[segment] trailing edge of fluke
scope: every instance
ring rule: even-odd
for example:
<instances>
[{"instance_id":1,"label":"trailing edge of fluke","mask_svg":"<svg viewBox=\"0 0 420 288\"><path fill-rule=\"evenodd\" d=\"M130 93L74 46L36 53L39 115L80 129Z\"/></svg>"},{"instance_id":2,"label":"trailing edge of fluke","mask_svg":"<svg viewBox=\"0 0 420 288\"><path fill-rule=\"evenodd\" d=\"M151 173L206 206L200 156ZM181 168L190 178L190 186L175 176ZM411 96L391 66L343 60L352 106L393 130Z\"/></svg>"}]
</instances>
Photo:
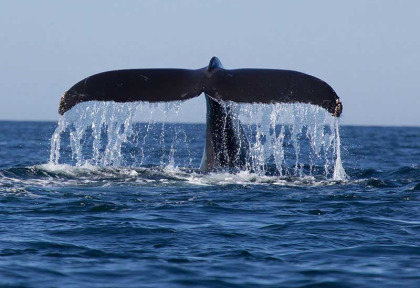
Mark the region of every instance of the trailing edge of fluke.
<instances>
[{"instance_id":1,"label":"trailing edge of fluke","mask_svg":"<svg viewBox=\"0 0 420 288\"><path fill-rule=\"evenodd\" d=\"M238 69L230 70L224 69L217 57L213 57L208 66L197 70L181 69L134 69L110 71L97 74L86 78L77 83L62 96L59 106L59 113L62 115L78 103L89 101L104 101L127 102L143 101L148 102L161 102L185 100L196 97L203 93L214 100L219 101L231 101L239 103L306 103L321 106L334 116L340 117L343 106L334 90L325 82L313 76L296 71L268 69Z\"/></svg>"}]
</instances>

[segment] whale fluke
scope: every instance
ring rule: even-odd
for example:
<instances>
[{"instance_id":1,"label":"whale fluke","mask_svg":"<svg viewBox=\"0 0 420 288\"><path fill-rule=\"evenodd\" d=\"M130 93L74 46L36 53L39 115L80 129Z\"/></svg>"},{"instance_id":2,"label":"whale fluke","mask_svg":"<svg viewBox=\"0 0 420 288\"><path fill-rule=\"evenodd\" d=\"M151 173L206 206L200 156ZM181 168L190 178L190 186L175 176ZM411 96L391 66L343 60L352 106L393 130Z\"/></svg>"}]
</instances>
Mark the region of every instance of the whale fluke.
<instances>
[{"instance_id":1,"label":"whale fluke","mask_svg":"<svg viewBox=\"0 0 420 288\"><path fill-rule=\"evenodd\" d=\"M334 116L339 117L342 111L342 105L335 91L325 82L313 76L296 71L268 69L240 69L228 70L223 68L218 58L213 56L208 66L197 70L179 69L139 69L117 70L100 73L86 78L73 86L62 96L59 107L59 113L62 115L78 103L89 101L104 101L127 102L143 101L148 102L162 102L186 100L198 96L203 93L215 100L230 101L241 103L306 103L321 106Z\"/></svg>"},{"instance_id":2,"label":"whale fluke","mask_svg":"<svg viewBox=\"0 0 420 288\"><path fill-rule=\"evenodd\" d=\"M200 70L174 69L130 69L128 70L117 70L100 73L86 78L78 82L66 92L62 96L59 107L59 113L62 115L78 103L89 101L104 101L127 102L143 101L148 102L160 102L186 100L200 95L203 89L204 73Z\"/></svg>"},{"instance_id":3,"label":"whale fluke","mask_svg":"<svg viewBox=\"0 0 420 288\"><path fill-rule=\"evenodd\" d=\"M295 103L295 102L312 104L322 107L335 116L340 116L342 108L339 98L333 89L325 82L317 78L297 71L262 69L246 69L228 70L220 69L211 76L206 93L217 100L230 101L241 103Z\"/></svg>"},{"instance_id":4,"label":"whale fluke","mask_svg":"<svg viewBox=\"0 0 420 288\"><path fill-rule=\"evenodd\" d=\"M204 93L207 105L206 126L206 141L200 168L204 170L223 169L250 169L252 164L249 151L250 146L239 117L228 101L243 103L292 103L297 102L317 105L324 108L334 116L339 117L342 111L342 105L335 91L325 82L317 78L297 71L266 69L240 69L230 70L224 69L218 57L213 57L208 66L197 70L179 69L142 69L118 70L100 73L89 77L77 83L62 95L58 111L61 115L79 103L89 101L104 101L127 102L141 101L150 102L161 102L187 100Z\"/></svg>"}]
</instances>

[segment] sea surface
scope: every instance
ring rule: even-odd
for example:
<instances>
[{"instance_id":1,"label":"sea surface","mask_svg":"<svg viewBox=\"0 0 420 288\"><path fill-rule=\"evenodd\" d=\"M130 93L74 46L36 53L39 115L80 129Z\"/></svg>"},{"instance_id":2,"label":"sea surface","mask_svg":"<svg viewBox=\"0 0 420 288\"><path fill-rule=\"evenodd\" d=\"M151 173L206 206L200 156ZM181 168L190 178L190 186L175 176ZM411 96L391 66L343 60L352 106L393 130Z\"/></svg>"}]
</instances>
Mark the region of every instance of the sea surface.
<instances>
[{"instance_id":1,"label":"sea surface","mask_svg":"<svg viewBox=\"0 0 420 288\"><path fill-rule=\"evenodd\" d=\"M265 168L254 173L245 171L224 171L202 172L198 170L204 146L205 124L166 124L164 130L160 124L132 123L130 130L155 130L157 144L143 145L141 149L127 143L146 144L141 131L132 139L123 139L119 142L111 136L100 138L109 143L101 146L94 140L95 132L83 130L85 136L77 138L78 129L62 133L59 150L56 139L51 140L59 124L55 122L4 122L0 123L0 287L414 287L420 287L420 127L368 127L340 126L341 160L347 177L334 178L334 161L326 160L320 164L305 156L307 151L303 143L298 154L285 151L282 169L272 169L275 159L268 161ZM66 137L81 140L72 145ZM84 146L94 147L83 151Z\"/></svg>"}]
</instances>

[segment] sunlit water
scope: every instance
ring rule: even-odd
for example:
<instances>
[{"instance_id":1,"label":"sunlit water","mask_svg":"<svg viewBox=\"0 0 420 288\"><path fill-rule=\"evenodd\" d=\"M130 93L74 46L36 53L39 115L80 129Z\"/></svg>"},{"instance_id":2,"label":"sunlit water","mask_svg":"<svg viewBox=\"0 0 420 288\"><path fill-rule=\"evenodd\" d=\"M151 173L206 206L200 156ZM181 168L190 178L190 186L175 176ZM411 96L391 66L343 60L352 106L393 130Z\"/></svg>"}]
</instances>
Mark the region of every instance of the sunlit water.
<instances>
[{"instance_id":1,"label":"sunlit water","mask_svg":"<svg viewBox=\"0 0 420 288\"><path fill-rule=\"evenodd\" d=\"M98 104L77 107L57 123L39 122L0 122L0 287L420 287L420 205L420 128L358 127L338 127L334 119L321 111L309 106L237 106L251 145L254 172L244 171L233 173L222 171L208 173L199 170L205 139L205 124L161 123L173 113L182 119L182 106L115 105ZM142 112L149 120L138 124L135 119Z\"/></svg>"}]
</instances>

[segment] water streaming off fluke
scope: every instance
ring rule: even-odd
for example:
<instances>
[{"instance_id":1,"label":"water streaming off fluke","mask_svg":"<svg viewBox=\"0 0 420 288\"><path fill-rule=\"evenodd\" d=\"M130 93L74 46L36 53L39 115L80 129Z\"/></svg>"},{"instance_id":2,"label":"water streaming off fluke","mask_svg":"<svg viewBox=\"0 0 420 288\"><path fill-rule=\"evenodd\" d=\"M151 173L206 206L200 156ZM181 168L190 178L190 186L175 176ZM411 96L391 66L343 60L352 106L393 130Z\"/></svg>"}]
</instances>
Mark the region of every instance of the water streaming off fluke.
<instances>
[{"instance_id":1,"label":"water streaming off fluke","mask_svg":"<svg viewBox=\"0 0 420 288\"><path fill-rule=\"evenodd\" d=\"M182 124L167 122L175 120L182 122L183 102L173 102L155 104L141 103L86 102L78 105L61 117L51 140L50 162L54 164L68 164L76 166L91 165L99 166L160 167L175 167L193 169L200 167L201 154L205 144L205 124ZM311 176L343 181L347 177L341 162L339 127L338 120L320 107L306 104L239 104L231 103L231 108L237 112L246 134L250 145L250 156L248 168L259 175L269 175L302 177ZM140 123L136 122L139 115L148 121Z\"/></svg>"}]
</instances>

